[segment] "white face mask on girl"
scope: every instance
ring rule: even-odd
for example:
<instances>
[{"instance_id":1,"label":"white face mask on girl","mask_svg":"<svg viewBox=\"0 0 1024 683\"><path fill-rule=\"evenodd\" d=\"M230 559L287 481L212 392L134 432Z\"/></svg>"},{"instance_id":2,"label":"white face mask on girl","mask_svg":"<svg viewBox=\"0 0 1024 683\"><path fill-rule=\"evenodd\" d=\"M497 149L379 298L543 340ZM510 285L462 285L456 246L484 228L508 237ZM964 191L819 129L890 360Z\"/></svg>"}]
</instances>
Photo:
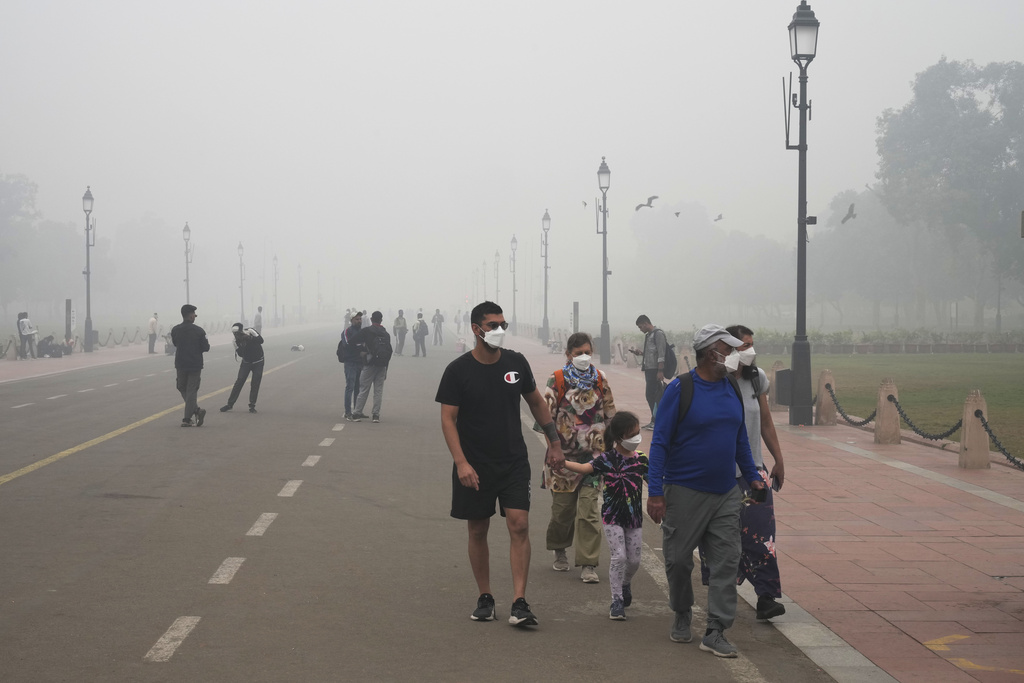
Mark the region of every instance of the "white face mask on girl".
<instances>
[{"instance_id":1,"label":"white face mask on girl","mask_svg":"<svg viewBox=\"0 0 1024 683\"><path fill-rule=\"evenodd\" d=\"M737 352L740 360L740 364L744 366L751 366L754 362L756 357L756 353L753 347L748 348L748 349Z\"/></svg>"},{"instance_id":2,"label":"white face mask on girl","mask_svg":"<svg viewBox=\"0 0 1024 683\"><path fill-rule=\"evenodd\" d=\"M639 446L642 441L642 437L639 433L635 436L627 439L622 439L620 443L626 449L630 451L635 451Z\"/></svg>"},{"instance_id":3,"label":"white face mask on girl","mask_svg":"<svg viewBox=\"0 0 1024 683\"><path fill-rule=\"evenodd\" d=\"M576 370L583 372L587 371L590 368L592 356L586 354L582 354L572 358L572 363Z\"/></svg>"}]
</instances>

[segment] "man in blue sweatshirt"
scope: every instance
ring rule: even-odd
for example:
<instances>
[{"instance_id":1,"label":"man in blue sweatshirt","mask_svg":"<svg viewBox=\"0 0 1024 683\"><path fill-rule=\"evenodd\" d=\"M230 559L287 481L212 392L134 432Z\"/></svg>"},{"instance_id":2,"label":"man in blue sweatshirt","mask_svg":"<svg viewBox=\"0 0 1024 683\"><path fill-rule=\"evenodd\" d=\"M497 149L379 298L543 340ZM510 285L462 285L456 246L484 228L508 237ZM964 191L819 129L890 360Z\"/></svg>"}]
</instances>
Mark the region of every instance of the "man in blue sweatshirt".
<instances>
[{"instance_id":1,"label":"man in blue sweatshirt","mask_svg":"<svg viewBox=\"0 0 1024 683\"><path fill-rule=\"evenodd\" d=\"M727 376L741 341L728 333L720 324L704 326L694 337L697 367L668 385L659 404L649 456L649 483L648 514L663 529L663 547L671 607L676 614L670 634L672 642L691 642L693 550L700 544L704 546L711 571L708 593L707 629L699 648L721 657L737 657L737 649L725 639L723 632L734 623L737 601L736 573L741 551L739 516L743 498L736 480L736 467L754 491L765 487L751 456L741 400ZM683 419L679 421L681 396L693 395L687 407L683 399ZM692 382L692 392L682 392L682 381Z\"/></svg>"}]
</instances>

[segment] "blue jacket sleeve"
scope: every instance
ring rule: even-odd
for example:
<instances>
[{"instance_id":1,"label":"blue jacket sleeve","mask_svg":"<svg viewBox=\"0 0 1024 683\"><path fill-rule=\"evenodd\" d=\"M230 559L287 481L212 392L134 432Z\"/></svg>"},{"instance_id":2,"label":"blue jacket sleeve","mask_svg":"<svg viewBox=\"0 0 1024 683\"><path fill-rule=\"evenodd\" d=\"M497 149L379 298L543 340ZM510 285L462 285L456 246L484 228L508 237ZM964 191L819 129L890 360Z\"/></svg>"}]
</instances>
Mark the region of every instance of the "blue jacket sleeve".
<instances>
[{"instance_id":1,"label":"blue jacket sleeve","mask_svg":"<svg viewBox=\"0 0 1024 683\"><path fill-rule=\"evenodd\" d=\"M753 460L746 428L745 424L742 424L737 436L736 462L744 478L748 484L762 480L761 476Z\"/></svg>"},{"instance_id":2,"label":"blue jacket sleeve","mask_svg":"<svg viewBox=\"0 0 1024 683\"><path fill-rule=\"evenodd\" d=\"M679 379L674 379L666 388L657 409L657 413L650 451L648 455L649 460L648 471L649 496L662 496L665 465L669 449L675 434L680 394Z\"/></svg>"}]
</instances>

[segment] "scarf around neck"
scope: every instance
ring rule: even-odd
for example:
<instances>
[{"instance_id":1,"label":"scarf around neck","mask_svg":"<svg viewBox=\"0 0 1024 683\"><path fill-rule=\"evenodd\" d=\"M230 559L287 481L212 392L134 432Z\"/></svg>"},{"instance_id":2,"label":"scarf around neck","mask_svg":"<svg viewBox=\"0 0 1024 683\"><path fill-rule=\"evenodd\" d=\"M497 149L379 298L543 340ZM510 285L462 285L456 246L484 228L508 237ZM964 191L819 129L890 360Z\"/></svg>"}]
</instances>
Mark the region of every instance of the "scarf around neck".
<instances>
[{"instance_id":1,"label":"scarf around neck","mask_svg":"<svg viewBox=\"0 0 1024 683\"><path fill-rule=\"evenodd\" d=\"M586 372L579 372L570 360L563 368L563 375L568 386L585 391L593 389L598 379L596 368L592 363Z\"/></svg>"}]
</instances>

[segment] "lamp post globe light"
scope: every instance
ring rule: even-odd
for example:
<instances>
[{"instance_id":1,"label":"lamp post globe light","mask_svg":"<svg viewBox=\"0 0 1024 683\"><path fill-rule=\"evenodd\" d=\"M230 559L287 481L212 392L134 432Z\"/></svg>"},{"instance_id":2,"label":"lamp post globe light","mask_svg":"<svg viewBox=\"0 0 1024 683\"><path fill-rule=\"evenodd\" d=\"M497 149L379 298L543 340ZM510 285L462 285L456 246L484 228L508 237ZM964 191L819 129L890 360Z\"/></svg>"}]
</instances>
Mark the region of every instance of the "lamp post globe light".
<instances>
[{"instance_id":1,"label":"lamp post globe light","mask_svg":"<svg viewBox=\"0 0 1024 683\"><path fill-rule=\"evenodd\" d=\"M816 224L816 217L807 217L807 176L807 125L810 108L807 98L807 66L815 58L819 23L806 0L802 0L788 26L792 59L799 69L799 100L794 99L791 105L799 110L800 125L799 142L795 147L787 143L787 149L796 149L798 153L797 277L796 328L791 357L792 375L792 396L789 411L789 424L794 425L811 425L813 418L810 346L807 338L806 323L806 264L807 224Z\"/></svg>"},{"instance_id":2,"label":"lamp post globe light","mask_svg":"<svg viewBox=\"0 0 1024 683\"><path fill-rule=\"evenodd\" d=\"M548 295L548 234L550 227L550 218L547 208L542 219L542 256L544 260L544 306L542 334L542 341L546 347L549 342Z\"/></svg>"},{"instance_id":3,"label":"lamp post globe light","mask_svg":"<svg viewBox=\"0 0 1024 683\"><path fill-rule=\"evenodd\" d=\"M94 198L91 192L91 187L87 186L86 193L82 196L83 208L86 218L85 230L86 248L86 267L84 273L86 280L86 310L84 351L93 352L93 330L91 314L91 272L90 249L94 244L94 236L91 231L90 215L93 209Z\"/></svg>"},{"instance_id":4,"label":"lamp post globe light","mask_svg":"<svg viewBox=\"0 0 1024 683\"><path fill-rule=\"evenodd\" d=\"M496 250L495 255L495 264L494 268L495 274L495 295L494 302L497 303L499 298L499 275L500 255L498 250Z\"/></svg>"},{"instance_id":5,"label":"lamp post globe light","mask_svg":"<svg viewBox=\"0 0 1024 683\"><path fill-rule=\"evenodd\" d=\"M278 276L278 258L276 253L273 258L274 274L274 327L278 326L280 320L278 316L278 296L277 292Z\"/></svg>"},{"instance_id":6,"label":"lamp post globe light","mask_svg":"<svg viewBox=\"0 0 1024 683\"><path fill-rule=\"evenodd\" d=\"M186 304L190 304L190 292L189 265L192 260L192 250L190 242L191 231L187 221L182 232L185 245L184 258L185 256L185 277L184 282L186 286Z\"/></svg>"},{"instance_id":7,"label":"lamp post globe light","mask_svg":"<svg viewBox=\"0 0 1024 683\"><path fill-rule=\"evenodd\" d=\"M517 290L516 283L516 252L518 244L517 239L514 234L511 240L510 267L512 275L512 291L513 297L512 312L511 331L513 335L517 334L516 301L516 294Z\"/></svg>"},{"instance_id":8,"label":"lamp post globe light","mask_svg":"<svg viewBox=\"0 0 1024 683\"><path fill-rule=\"evenodd\" d=\"M609 272L607 266L607 192L610 186L610 170L604 156L597 172L599 187L602 193L602 226L598 232L602 235L602 283L603 287L602 306L602 322L600 332L600 363L606 365L611 362L610 345L610 332L608 320L608 278Z\"/></svg>"},{"instance_id":9,"label":"lamp post globe light","mask_svg":"<svg viewBox=\"0 0 1024 683\"><path fill-rule=\"evenodd\" d=\"M243 257L244 251L242 243L239 242L237 250L239 258L240 274L240 312L241 316L240 321L243 325L245 324L244 305L244 268Z\"/></svg>"}]
</instances>

